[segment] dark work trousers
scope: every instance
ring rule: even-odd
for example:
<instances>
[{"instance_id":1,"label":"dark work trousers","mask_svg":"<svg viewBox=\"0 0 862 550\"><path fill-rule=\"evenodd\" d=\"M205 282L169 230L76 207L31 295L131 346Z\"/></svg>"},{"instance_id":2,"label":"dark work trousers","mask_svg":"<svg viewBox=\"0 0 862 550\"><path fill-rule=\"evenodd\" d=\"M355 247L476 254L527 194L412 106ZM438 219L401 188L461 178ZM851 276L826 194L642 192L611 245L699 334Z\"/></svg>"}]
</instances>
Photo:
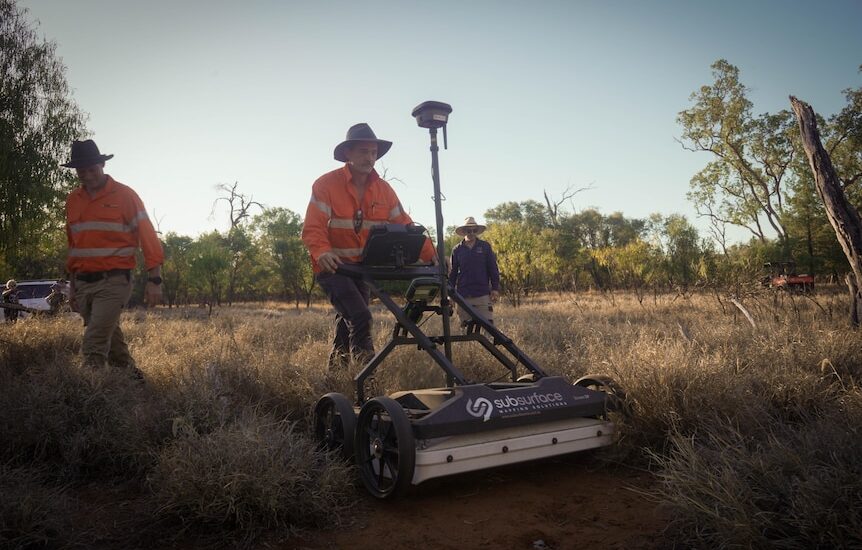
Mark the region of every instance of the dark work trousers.
<instances>
[{"instance_id":1,"label":"dark work trousers","mask_svg":"<svg viewBox=\"0 0 862 550\"><path fill-rule=\"evenodd\" d=\"M317 281L326 293L336 311L336 324L332 350L329 359L329 368L346 366L351 354L356 360L365 362L375 354L371 333L372 316L368 306L370 299L370 291L367 285L360 280L338 274L322 273L317 275Z\"/></svg>"}]
</instances>

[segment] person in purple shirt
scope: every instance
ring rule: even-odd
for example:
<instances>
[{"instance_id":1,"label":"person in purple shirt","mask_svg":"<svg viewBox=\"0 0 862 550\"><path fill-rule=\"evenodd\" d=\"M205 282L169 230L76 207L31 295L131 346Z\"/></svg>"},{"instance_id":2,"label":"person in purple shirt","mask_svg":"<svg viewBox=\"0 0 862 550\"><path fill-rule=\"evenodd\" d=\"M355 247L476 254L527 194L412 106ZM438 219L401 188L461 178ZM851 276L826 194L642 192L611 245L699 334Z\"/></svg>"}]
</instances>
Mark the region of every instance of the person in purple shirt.
<instances>
[{"instance_id":1,"label":"person in purple shirt","mask_svg":"<svg viewBox=\"0 0 862 550\"><path fill-rule=\"evenodd\" d=\"M500 278L496 258L491 246L487 241L480 240L477 236L487 228L483 225L477 224L473 217L466 217L464 225L457 227L454 233L463 237L463 241L453 248L449 281L461 296L486 320L493 324L493 304L499 298ZM460 306L458 312L462 327L466 328L471 318Z\"/></svg>"}]
</instances>

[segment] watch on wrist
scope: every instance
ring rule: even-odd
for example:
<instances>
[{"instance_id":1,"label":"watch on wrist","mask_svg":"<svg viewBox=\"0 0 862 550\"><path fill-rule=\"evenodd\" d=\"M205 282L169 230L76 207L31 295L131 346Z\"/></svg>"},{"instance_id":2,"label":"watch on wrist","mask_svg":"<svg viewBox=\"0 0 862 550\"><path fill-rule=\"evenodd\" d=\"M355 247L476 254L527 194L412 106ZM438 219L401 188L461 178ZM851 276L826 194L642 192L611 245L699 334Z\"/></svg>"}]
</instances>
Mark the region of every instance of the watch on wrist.
<instances>
[{"instance_id":1,"label":"watch on wrist","mask_svg":"<svg viewBox=\"0 0 862 550\"><path fill-rule=\"evenodd\" d=\"M161 277L162 276L156 276L154 277L148 277L147 281L154 284L159 285L161 285L163 281Z\"/></svg>"}]
</instances>

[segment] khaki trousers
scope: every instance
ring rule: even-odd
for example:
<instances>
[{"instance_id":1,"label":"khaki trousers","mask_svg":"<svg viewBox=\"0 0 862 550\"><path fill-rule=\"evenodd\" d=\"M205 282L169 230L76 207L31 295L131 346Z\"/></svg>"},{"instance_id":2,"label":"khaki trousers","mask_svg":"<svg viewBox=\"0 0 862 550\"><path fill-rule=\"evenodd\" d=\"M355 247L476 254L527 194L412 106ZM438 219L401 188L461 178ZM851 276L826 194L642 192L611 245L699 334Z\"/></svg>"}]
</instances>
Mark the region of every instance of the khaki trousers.
<instances>
[{"instance_id":1,"label":"khaki trousers","mask_svg":"<svg viewBox=\"0 0 862 550\"><path fill-rule=\"evenodd\" d=\"M134 363L119 325L121 311L130 298L132 289L130 281L122 274L117 274L95 282L76 281L75 298L85 325L82 348L85 363L93 367L102 367L106 364L117 367L133 367Z\"/></svg>"},{"instance_id":2,"label":"khaki trousers","mask_svg":"<svg viewBox=\"0 0 862 550\"><path fill-rule=\"evenodd\" d=\"M493 324L493 308L490 295L476 297L464 298L465 302L469 304L479 315L489 322ZM466 311L458 305L458 316L461 322L462 327L473 318Z\"/></svg>"}]
</instances>

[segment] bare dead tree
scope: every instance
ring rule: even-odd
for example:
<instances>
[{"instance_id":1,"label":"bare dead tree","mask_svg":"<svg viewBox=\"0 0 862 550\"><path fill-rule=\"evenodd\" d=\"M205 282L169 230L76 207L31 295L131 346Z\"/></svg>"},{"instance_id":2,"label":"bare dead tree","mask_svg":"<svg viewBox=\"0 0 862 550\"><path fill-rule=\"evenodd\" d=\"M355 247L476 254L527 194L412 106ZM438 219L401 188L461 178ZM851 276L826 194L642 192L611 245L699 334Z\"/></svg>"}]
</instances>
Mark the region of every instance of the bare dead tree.
<instances>
[{"instance_id":1,"label":"bare dead tree","mask_svg":"<svg viewBox=\"0 0 862 550\"><path fill-rule=\"evenodd\" d=\"M221 201L228 202L230 210L229 215L232 230L238 227L242 221L250 216L250 210L253 205L263 209L265 205L253 200L253 196L247 196L238 192L238 182L234 182L232 185L222 184L216 185L216 190L226 192L227 196L218 197L213 203L210 216L214 216L216 205Z\"/></svg>"},{"instance_id":2,"label":"bare dead tree","mask_svg":"<svg viewBox=\"0 0 862 550\"><path fill-rule=\"evenodd\" d=\"M823 147L817 127L815 112L808 104L790 95L790 101L799 125L804 149L814 176L817 192L824 204L828 218L851 267L852 277L848 275L846 280L851 298L851 325L855 328L859 328L859 320L862 315L862 221L856 208L848 201L841 181L836 174L829 155Z\"/></svg>"},{"instance_id":3,"label":"bare dead tree","mask_svg":"<svg viewBox=\"0 0 862 550\"><path fill-rule=\"evenodd\" d=\"M592 183L585 187L584 187L573 190L571 185L568 185L564 190L560 199L558 200L552 200L547 191L548 190L543 190L544 198L547 206L549 218L553 228L558 227L559 207L568 201L569 201L576 195L581 192L592 189L594 188Z\"/></svg>"},{"instance_id":4,"label":"bare dead tree","mask_svg":"<svg viewBox=\"0 0 862 550\"><path fill-rule=\"evenodd\" d=\"M715 212L712 204L706 204L702 206L706 211L702 211L700 205L695 206L696 211L700 217L706 217L709 221L710 225L709 229L712 239L719 244L724 255L727 256L727 237L726 233L728 224L733 223L728 220L721 217Z\"/></svg>"},{"instance_id":5,"label":"bare dead tree","mask_svg":"<svg viewBox=\"0 0 862 550\"><path fill-rule=\"evenodd\" d=\"M231 185L219 184L215 188L228 194L220 197L213 202L211 216L214 216L216 205L221 201L227 202L229 206L229 217L231 226L228 232L227 239L231 257L228 286L228 304L232 305L235 294L237 276L241 265L242 249L241 244L242 240L241 229L242 222L251 215L249 210L253 207L259 207L262 211L266 207L261 203L254 201L252 196L247 196L238 191L238 181Z\"/></svg>"}]
</instances>

